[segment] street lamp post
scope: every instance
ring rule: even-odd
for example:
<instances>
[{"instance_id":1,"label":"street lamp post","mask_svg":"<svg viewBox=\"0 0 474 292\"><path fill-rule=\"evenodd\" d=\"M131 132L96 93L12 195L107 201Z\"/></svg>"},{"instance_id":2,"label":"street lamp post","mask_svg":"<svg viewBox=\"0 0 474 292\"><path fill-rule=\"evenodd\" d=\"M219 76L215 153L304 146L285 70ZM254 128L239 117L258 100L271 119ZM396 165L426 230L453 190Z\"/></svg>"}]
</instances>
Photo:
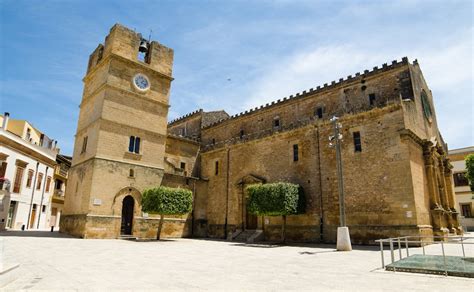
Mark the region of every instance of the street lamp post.
<instances>
[{"instance_id":1,"label":"street lamp post","mask_svg":"<svg viewBox=\"0 0 474 292\"><path fill-rule=\"evenodd\" d=\"M343 136L340 132L342 125L338 121L339 118L337 116L333 116L330 120L332 122L333 126L334 135L329 137L330 142L331 140L330 146L335 146L336 150L336 160L338 180L339 204L340 221L340 225L337 230L337 251L352 251L349 230L345 222L345 215L344 192L343 178L342 167L341 144ZM334 141L335 145L332 143Z\"/></svg>"}]
</instances>

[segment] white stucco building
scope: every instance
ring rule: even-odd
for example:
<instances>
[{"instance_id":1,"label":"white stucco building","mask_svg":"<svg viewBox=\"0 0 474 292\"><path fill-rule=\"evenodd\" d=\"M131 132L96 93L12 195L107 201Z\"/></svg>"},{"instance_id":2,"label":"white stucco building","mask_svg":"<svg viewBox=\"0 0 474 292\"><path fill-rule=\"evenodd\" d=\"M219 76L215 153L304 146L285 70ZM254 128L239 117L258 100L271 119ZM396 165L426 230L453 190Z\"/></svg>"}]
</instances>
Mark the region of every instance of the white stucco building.
<instances>
[{"instance_id":1,"label":"white stucco building","mask_svg":"<svg viewBox=\"0 0 474 292\"><path fill-rule=\"evenodd\" d=\"M0 119L1 126L0 131L0 181L3 197L0 209L0 228L15 229L44 229L50 227L51 203L54 187L53 180L57 152L56 143L39 131L26 121L9 119L9 114L5 113ZM8 193L5 181L9 182L9 189Z\"/></svg>"},{"instance_id":2,"label":"white stucco building","mask_svg":"<svg viewBox=\"0 0 474 292\"><path fill-rule=\"evenodd\" d=\"M467 171L465 161L466 156L470 154L474 154L474 146L450 150L449 151L449 156L453 169L454 188L456 200L455 208L460 213L460 223L467 231L474 231L474 192L471 191L468 181L465 175Z\"/></svg>"}]
</instances>

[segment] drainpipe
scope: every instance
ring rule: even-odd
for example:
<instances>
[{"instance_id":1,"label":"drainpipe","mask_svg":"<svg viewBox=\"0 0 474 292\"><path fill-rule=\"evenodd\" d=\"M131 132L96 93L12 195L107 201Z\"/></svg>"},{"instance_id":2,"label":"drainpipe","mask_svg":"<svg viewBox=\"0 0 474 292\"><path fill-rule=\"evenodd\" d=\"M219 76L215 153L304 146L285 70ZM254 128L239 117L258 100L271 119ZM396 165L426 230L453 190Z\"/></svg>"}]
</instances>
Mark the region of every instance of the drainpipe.
<instances>
[{"instance_id":1,"label":"drainpipe","mask_svg":"<svg viewBox=\"0 0 474 292\"><path fill-rule=\"evenodd\" d=\"M225 239L227 238L228 230L228 218L229 200L229 179L230 161L230 148L228 148L227 151L227 161L226 182L227 180L226 187L226 204L225 223Z\"/></svg>"},{"instance_id":2,"label":"drainpipe","mask_svg":"<svg viewBox=\"0 0 474 292\"><path fill-rule=\"evenodd\" d=\"M43 189L41 197L39 213L37 225L37 229L39 229L41 216L43 203L44 195L46 187L48 171L49 167L47 166L46 168L44 180L43 187Z\"/></svg>"},{"instance_id":3,"label":"drainpipe","mask_svg":"<svg viewBox=\"0 0 474 292\"><path fill-rule=\"evenodd\" d=\"M40 162L37 162L35 174L32 187L32 192L31 196L30 205L27 222L26 223L26 229L29 229L30 221L30 220L32 209L34 194L36 187L36 182L38 173L39 163Z\"/></svg>"},{"instance_id":4,"label":"drainpipe","mask_svg":"<svg viewBox=\"0 0 474 292\"><path fill-rule=\"evenodd\" d=\"M324 242L324 234L323 236L324 228L324 222L323 217L324 219L323 202L322 179L321 166L321 151L320 146L321 148L320 137L320 125L318 125L317 127L317 131L318 151L318 159L319 177L320 197L320 219L319 217L320 225L320 242Z\"/></svg>"}]
</instances>

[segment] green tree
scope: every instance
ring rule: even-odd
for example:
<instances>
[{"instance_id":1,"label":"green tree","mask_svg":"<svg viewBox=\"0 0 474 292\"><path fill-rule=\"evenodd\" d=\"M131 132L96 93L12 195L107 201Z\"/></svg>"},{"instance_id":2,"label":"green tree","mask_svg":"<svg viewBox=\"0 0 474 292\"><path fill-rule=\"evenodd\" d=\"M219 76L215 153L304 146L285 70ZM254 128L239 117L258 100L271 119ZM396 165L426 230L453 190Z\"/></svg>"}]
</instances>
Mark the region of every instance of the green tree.
<instances>
[{"instance_id":1,"label":"green tree","mask_svg":"<svg viewBox=\"0 0 474 292\"><path fill-rule=\"evenodd\" d=\"M156 188L145 190L142 199L142 211L150 213L160 214L160 219L157 234L157 239L159 241L163 223L164 215L182 215L191 212L192 208L193 198L192 192L190 190L178 188L172 188L160 186Z\"/></svg>"},{"instance_id":2,"label":"green tree","mask_svg":"<svg viewBox=\"0 0 474 292\"><path fill-rule=\"evenodd\" d=\"M265 184L255 184L247 187L248 195L248 202L247 208L250 213L261 216L283 216L282 235L282 239L284 243L286 240L286 215L293 215L305 213L305 197L301 187L295 184L279 182L275 183Z\"/></svg>"},{"instance_id":3,"label":"green tree","mask_svg":"<svg viewBox=\"0 0 474 292\"><path fill-rule=\"evenodd\" d=\"M474 154L470 154L465 158L466 168L467 169L466 178L468 179L471 190L472 191L474 191Z\"/></svg>"}]
</instances>

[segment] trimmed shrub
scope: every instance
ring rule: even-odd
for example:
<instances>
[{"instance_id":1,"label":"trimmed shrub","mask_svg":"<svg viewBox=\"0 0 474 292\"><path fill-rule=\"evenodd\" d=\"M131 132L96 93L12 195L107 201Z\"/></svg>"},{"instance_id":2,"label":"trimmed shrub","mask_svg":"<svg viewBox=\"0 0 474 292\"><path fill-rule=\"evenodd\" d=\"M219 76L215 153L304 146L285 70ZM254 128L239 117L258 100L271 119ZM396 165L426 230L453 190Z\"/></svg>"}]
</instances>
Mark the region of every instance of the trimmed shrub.
<instances>
[{"instance_id":1,"label":"trimmed shrub","mask_svg":"<svg viewBox=\"0 0 474 292\"><path fill-rule=\"evenodd\" d=\"M284 243L285 241L286 215L292 215L301 214L305 212L305 197L302 189L299 185L288 183L279 182L277 183L251 185L247 187L248 195L247 207L249 212L256 215L265 216L283 216L282 237Z\"/></svg>"},{"instance_id":2,"label":"trimmed shrub","mask_svg":"<svg viewBox=\"0 0 474 292\"><path fill-rule=\"evenodd\" d=\"M474 191L474 154L470 154L465 158L466 168L467 170L466 177L468 180L471 191Z\"/></svg>"},{"instance_id":3,"label":"trimmed shrub","mask_svg":"<svg viewBox=\"0 0 474 292\"><path fill-rule=\"evenodd\" d=\"M182 215L192 211L193 196L190 190L178 188L172 188L160 186L156 188L145 190L142 197L142 211L150 213L160 214L160 220L157 235L157 240L161 239L160 238L164 215Z\"/></svg>"}]
</instances>

